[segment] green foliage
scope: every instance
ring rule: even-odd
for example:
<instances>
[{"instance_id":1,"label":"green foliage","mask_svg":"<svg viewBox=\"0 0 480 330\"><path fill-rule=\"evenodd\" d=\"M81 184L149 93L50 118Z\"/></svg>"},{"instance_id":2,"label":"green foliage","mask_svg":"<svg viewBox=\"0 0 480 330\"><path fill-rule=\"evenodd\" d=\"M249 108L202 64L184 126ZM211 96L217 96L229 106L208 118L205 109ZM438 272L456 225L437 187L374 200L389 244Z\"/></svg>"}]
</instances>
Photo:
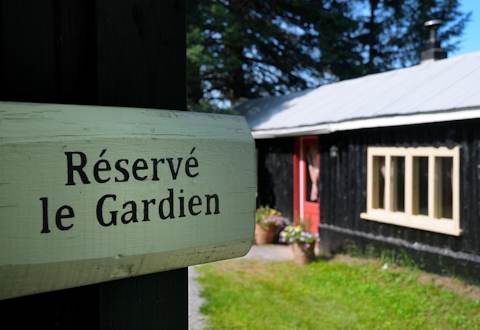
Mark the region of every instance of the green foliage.
<instances>
[{"instance_id":1,"label":"green foliage","mask_svg":"<svg viewBox=\"0 0 480 330\"><path fill-rule=\"evenodd\" d=\"M355 0L351 1L335 0L294 0L262 1L216 0L209 1L187 0L187 89L189 108L195 110L194 106L202 100L223 107L245 99L268 95L275 95L301 90L331 81L341 80L418 63L428 31L423 27L424 21L435 18L442 19L445 23L439 34L443 40L443 46L451 51L457 48L459 39L470 16L461 12L459 0Z\"/></svg>"},{"instance_id":2,"label":"green foliage","mask_svg":"<svg viewBox=\"0 0 480 330\"><path fill-rule=\"evenodd\" d=\"M268 206L260 206L256 211L255 217L256 219L256 223L259 224L262 228L267 229L271 227L281 226L286 223L286 218L283 217L281 213L277 210Z\"/></svg>"},{"instance_id":3,"label":"green foliage","mask_svg":"<svg viewBox=\"0 0 480 330\"><path fill-rule=\"evenodd\" d=\"M421 54L424 49L424 44L428 37L429 30L424 27L425 22L435 18L445 22L439 32L439 37L442 41L442 47L450 52L458 48L459 39L472 13L463 13L460 9L460 0L400 0L396 1L384 0L360 0L356 1L366 9L358 16L359 28L356 38L358 44L364 55L364 60L362 64L362 74L374 73L419 63Z\"/></svg>"},{"instance_id":4,"label":"green foliage","mask_svg":"<svg viewBox=\"0 0 480 330\"><path fill-rule=\"evenodd\" d=\"M196 112L213 113L232 115L239 115L239 113L233 109L231 108L224 109L217 106L204 100L200 100L198 103L194 104L190 103L189 105L188 103L188 110Z\"/></svg>"},{"instance_id":5,"label":"green foliage","mask_svg":"<svg viewBox=\"0 0 480 330\"><path fill-rule=\"evenodd\" d=\"M206 299L206 303L202 308L202 312L206 314L212 329L476 329L480 328L480 301L467 298L432 284L421 284L416 278L422 274L413 269L382 269L383 262L356 262L346 263L335 261L320 261L305 267L296 266L290 262L274 263L246 261L228 261L201 267L199 280L203 287L203 295Z\"/></svg>"},{"instance_id":6,"label":"green foliage","mask_svg":"<svg viewBox=\"0 0 480 330\"><path fill-rule=\"evenodd\" d=\"M316 242L316 237L309 232L305 230L304 226L298 225L295 226L291 225L287 225L284 229L280 234L281 241L292 244L293 243L303 244L306 245L310 245Z\"/></svg>"},{"instance_id":7,"label":"green foliage","mask_svg":"<svg viewBox=\"0 0 480 330\"><path fill-rule=\"evenodd\" d=\"M231 0L199 1L189 0L187 4L187 76L188 96L190 103L196 103L201 99L226 99L234 102L247 98L270 94L279 94L294 90L299 90L317 85L319 79L331 79L329 71L341 69L342 63L328 60L327 47L343 54L343 62L352 64L357 57L350 37L357 27L357 23L345 14L351 13L350 5L344 1L329 1L309 0L249 1ZM318 62L322 51L325 57L322 63Z\"/></svg>"}]
</instances>

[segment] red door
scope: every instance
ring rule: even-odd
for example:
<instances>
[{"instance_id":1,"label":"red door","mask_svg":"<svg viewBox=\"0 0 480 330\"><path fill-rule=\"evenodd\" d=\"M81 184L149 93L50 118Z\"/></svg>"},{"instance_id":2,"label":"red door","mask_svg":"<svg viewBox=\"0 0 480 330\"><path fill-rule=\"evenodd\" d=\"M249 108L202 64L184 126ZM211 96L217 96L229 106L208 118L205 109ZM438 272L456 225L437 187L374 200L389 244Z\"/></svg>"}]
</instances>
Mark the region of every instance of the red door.
<instances>
[{"instance_id":1,"label":"red door","mask_svg":"<svg viewBox=\"0 0 480 330\"><path fill-rule=\"evenodd\" d=\"M318 136L310 136L297 138L294 159L294 195L295 223L302 223L313 233L318 233L318 229L320 217L320 208L318 188L319 180L320 159L318 151Z\"/></svg>"}]
</instances>

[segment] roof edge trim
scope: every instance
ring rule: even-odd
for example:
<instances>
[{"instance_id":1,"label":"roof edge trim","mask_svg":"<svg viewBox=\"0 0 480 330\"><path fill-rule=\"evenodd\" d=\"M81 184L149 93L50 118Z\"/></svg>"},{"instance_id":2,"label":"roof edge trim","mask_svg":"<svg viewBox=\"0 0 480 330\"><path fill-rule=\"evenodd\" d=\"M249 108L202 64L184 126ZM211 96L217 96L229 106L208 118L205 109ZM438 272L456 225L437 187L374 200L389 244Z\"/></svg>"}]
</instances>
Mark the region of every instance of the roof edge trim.
<instances>
[{"instance_id":1,"label":"roof edge trim","mask_svg":"<svg viewBox=\"0 0 480 330\"><path fill-rule=\"evenodd\" d=\"M269 129L265 130L252 131L252 135L254 139L265 139L269 138L282 137L306 135L319 135L332 133L338 131L353 130L367 128L385 127L420 124L460 120L480 118L480 108L472 109L456 111L429 113L421 113L405 115L400 115L362 119L352 120L336 123L321 124L309 126L305 126L290 128Z\"/></svg>"}]
</instances>

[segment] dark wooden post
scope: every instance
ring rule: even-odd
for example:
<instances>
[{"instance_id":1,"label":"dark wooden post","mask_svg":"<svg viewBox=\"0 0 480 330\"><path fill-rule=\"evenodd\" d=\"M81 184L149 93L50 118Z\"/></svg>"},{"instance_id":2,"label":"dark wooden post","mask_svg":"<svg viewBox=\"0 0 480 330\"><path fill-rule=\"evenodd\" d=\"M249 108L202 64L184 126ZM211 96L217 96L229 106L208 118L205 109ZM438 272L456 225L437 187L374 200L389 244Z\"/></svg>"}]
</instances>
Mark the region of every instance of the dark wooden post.
<instances>
[{"instance_id":1,"label":"dark wooden post","mask_svg":"<svg viewBox=\"0 0 480 330\"><path fill-rule=\"evenodd\" d=\"M184 110L186 106L185 83L185 1L169 0L156 1L144 0L0 0L0 100L81 104L90 104ZM172 271L42 294L0 301L3 323L40 329L185 329L188 325L188 305L187 268Z\"/></svg>"}]
</instances>

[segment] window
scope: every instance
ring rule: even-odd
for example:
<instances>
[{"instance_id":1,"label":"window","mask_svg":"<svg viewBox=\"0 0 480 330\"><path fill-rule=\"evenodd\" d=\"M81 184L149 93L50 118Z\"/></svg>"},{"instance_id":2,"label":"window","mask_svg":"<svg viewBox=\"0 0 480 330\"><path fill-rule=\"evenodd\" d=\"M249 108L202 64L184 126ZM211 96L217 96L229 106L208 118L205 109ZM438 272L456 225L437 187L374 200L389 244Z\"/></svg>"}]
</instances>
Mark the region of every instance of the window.
<instances>
[{"instance_id":1,"label":"window","mask_svg":"<svg viewBox=\"0 0 480 330\"><path fill-rule=\"evenodd\" d=\"M318 190L319 166L318 162L317 151L314 144L313 144L308 147L306 162L306 172L307 170L306 179L306 187L307 189L306 200L312 202L316 202L318 199Z\"/></svg>"},{"instance_id":2,"label":"window","mask_svg":"<svg viewBox=\"0 0 480 330\"><path fill-rule=\"evenodd\" d=\"M459 146L451 149L443 147L439 148L427 147L410 148L368 147L367 178L367 212L360 215L363 219L387 223L441 233L457 236L461 234L459 215Z\"/></svg>"}]
</instances>

